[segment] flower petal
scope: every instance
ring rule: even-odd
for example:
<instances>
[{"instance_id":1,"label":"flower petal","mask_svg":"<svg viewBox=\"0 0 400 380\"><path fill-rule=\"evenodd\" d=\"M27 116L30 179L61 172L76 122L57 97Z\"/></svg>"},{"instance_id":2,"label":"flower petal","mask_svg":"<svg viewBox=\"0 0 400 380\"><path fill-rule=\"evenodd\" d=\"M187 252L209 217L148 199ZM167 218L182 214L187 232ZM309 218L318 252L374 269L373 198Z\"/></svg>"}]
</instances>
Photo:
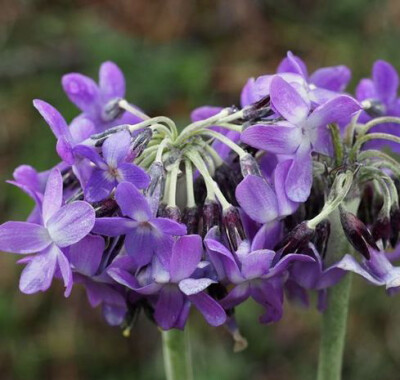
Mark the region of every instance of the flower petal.
<instances>
[{"instance_id":1,"label":"flower petal","mask_svg":"<svg viewBox=\"0 0 400 380\"><path fill-rule=\"evenodd\" d=\"M123 74L119 67L115 63L108 61L103 63L100 67L99 74L99 85L102 98L103 102L115 98L123 98L125 95L125 79Z\"/></svg>"},{"instance_id":2,"label":"flower petal","mask_svg":"<svg viewBox=\"0 0 400 380\"><path fill-rule=\"evenodd\" d=\"M277 73L285 73L289 72L298 74L304 77L305 78L309 77L308 76L307 68L304 62L297 56L292 53L293 52L288 51L287 53L287 57L284 58L280 63L277 69Z\"/></svg>"},{"instance_id":3,"label":"flower petal","mask_svg":"<svg viewBox=\"0 0 400 380\"><path fill-rule=\"evenodd\" d=\"M106 236L115 237L120 235L124 235L130 232L134 228L136 227L137 223L128 218L120 217L105 217L101 218L97 218L94 225L93 230L94 233L99 234Z\"/></svg>"},{"instance_id":4,"label":"flower petal","mask_svg":"<svg viewBox=\"0 0 400 380\"><path fill-rule=\"evenodd\" d=\"M91 116L95 115L97 103L99 99L99 92L97 84L90 78L81 74L77 73L70 73L72 74L67 74L62 77L62 85L64 90L70 101L74 103L81 111L86 112Z\"/></svg>"},{"instance_id":5,"label":"flower petal","mask_svg":"<svg viewBox=\"0 0 400 380\"><path fill-rule=\"evenodd\" d=\"M310 146L305 141L299 148L292 162L286 178L285 185L286 194L290 200L297 202L305 202L308 198L310 194L312 182L312 163Z\"/></svg>"},{"instance_id":6,"label":"flower petal","mask_svg":"<svg viewBox=\"0 0 400 380\"><path fill-rule=\"evenodd\" d=\"M241 136L241 140L245 143L253 147L277 154L293 154L299 146L303 137L302 134L301 128L286 122L278 122L274 125L260 125L258 124L245 129Z\"/></svg>"},{"instance_id":7,"label":"flower petal","mask_svg":"<svg viewBox=\"0 0 400 380\"><path fill-rule=\"evenodd\" d=\"M248 282L246 282L236 286L231 290L227 296L225 296L221 301L220 299L220 303L226 310L231 309L245 301L250 295L250 287Z\"/></svg>"},{"instance_id":8,"label":"flower petal","mask_svg":"<svg viewBox=\"0 0 400 380\"><path fill-rule=\"evenodd\" d=\"M397 72L393 66L387 62L382 60L379 60L374 63L372 74L373 80L377 94L380 100L387 103L394 101L397 96L397 91L399 84L399 78Z\"/></svg>"},{"instance_id":9,"label":"flower petal","mask_svg":"<svg viewBox=\"0 0 400 380\"><path fill-rule=\"evenodd\" d=\"M20 291L26 294L32 294L41 291L46 291L50 286L55 273L57 262L57 258L60 251L58 247L54 244L52 244L43 252L34 256L25 268L21 274L19 285Z\"/></svg>"},{"instance_id":10,"label":"flower petal","mask_svg":"<svg viewBox=\"0 0 400 380\"><path fill-rule=\"evenodd\" d=\"M166 285L162 289L160 293L158 301L155 307L154 317L159 326L164 330L168 330L174 327L178 320L182 311L184 304L184 297L183 295L176 286L171 286Z\"/></svg>"},{"instance_id":11,"label":"flower petal","mask_svg":"<svg viewBox=\"0 0 400 380\"><path fill-rule=\"evenodd\" d=\"M105 243L103 238L99 236L88 235L77 243L71 246L68 254L69 262L74 266L74 270L89 277L94 276L99 268L102 258L103 252L105 247Z\"/></svg>"},{"instance_id":12,"label":"flower petal","mask_svg":"<svg viewBox=\"0 0 400 380\"><path fill-rule=\"evenodd\" d=\"M190 277L195 270L201 259L203 251L202 244L202 238L198 235L187 235L179 238L175 243L172 249L172 254L170 264L170 268L171 282L178 282L186 278Z\"/></svg>"},{"instance_id":13,"label":"flower petal","mask_svg":"<svg viewBox=\"0 0 400 380\"><path fill-rule=\"evenodd\" d=\"M117 202L120 207L123 214L133 219L141 222L150 220L152 216L151 210L147 200L141 192L132 184L128 182L123 182L118 185L116 190L115 197Z\"/></svg>"},{"instance_id":14,"label":"flower petal","mask_svg":"<svg viewBox=\"0 0 400 380\"><path fill-rule=\"evenodd\" d=\"M271 101L276 110L286 119L291 123L296 124L306 119L309 112L309 107L298 92L287 82L278 75L273 78L271 82L270 91Z\"/></svg>"},{"instance_id":15,"label":"flower petal","mask_svg":"<svg viewBox=\"0 0 400 380\"><path fill-rule=\"evenodd\" d=\"M241 107L243 108L250 105L254 103L259 99L256 95L254 90L255 80L254 78L249 78L248 80L241 91L240 100Z\"/></svg>"},{"instance_id":16,"label":"flower petal","mask_svg":"<svg viewBox=\"0 0 400 380\"><path fill-rule=\"evenodd\" d=\"M365 278L366 280L375 285L384 285L385 283L384 279L379 279L372 275L352 256L348 254L347 254L337 263L336 267L344 270L353 272Z\"/></svg>"},{"instance_id":17,"label":"flower petal","mask_svg":"<svg viewBox=\"0 0 400 380\"><path fill-rule=\"evenodd\" d=\"M62 204L63 200L63 182L61 174L58 169L53 169L49 175L43 199L42 210L43 219L45 226L49 220L55 212L59 210Z\"/></svg>"},{"instance_id":18,"label":"flower petal","mask_svg":"<svg viewBox=\"0 0 400 380\"><path fill-rule=\"evenodd\" d=\"M277 201L279 209L279 216L283 216L292 215L297 209L300 203L290 200L288 197L285 190L285 183L291 164L291 160L286 160L278 163L275 168L273 175L274 188L276 193Z\"/></svg>"},{"instance_id":19,"label":"flower petal","mask_svg":"<svg viewBox=\"0 0 400 380\"><path fill-rule=\"evenodd\" d=\"M316 108L307 119L307 125L309 129L312 129L328 125L328 124L332 123L349 118L356 112L362 109L360 105L356 100L350 96L346 95L341 95L332 99Z\"/></svg>"},{"instance_id":20,"label":"flower petal","mask_svg":"<svg viewBox=\"0 0 400 380\"><path fill-rule=\"evenodd\" d=\"M66 247L76 243L90 233L95 223L95 212L92 206L86 202L82 201L78 201L71 203L64 206L53 215L48 222L48 231L53 241L60 247Z\"/></svg>"},{"instance_id":21,"label":"flower petal","mask_svg":"<svg viewBox=\"0 0 400 380\"><path fill-rule=\"evenodd\" d=\"M98 168L94 168L87 184L86 185L84 190L85 194L85 199L90 202L97 202L102 200L108 197L115 186L117 182L114 178L110 176L108 172Z\"/></svg>"},{"instance_id":22,"label":"flower petal","mask_svg":"<svg viewBox=\"0 0 400 380\"><path fill-rule=\"evenodd\" d=\"M65 289L66 287L64 294L65 297L69 297L70 294L72 289L73 283L72 271L68 260L64 254L60 249L57 256L57 258L58 266L60 270L62 278L63 278Z\"/></svg>"},{"instance_id":23,"label":"flower petal","mask_svg":"<svg viewBox=\"0 0 400 380\"><path fill-rule=\"evenodd\" d=\"M260 223L266 223L275 219L278 217L278 206L277 197L271 186L263 178L252 175L247 175L237 187L235 193L237 201L246 214L250 216L250 218Z\"/></svg>"},{"instance_id":24,"label":"flower petal","mask_svg":"<svg viewBox=\"0 0 400 380\"><path fill-rule=\"evenodd\" d=\"M105 161L110 167L117 168L119 163L123 161L126 157L129 151L130 146L131 142L131 137L130 133L126 130L121 131L116 133L107 138L102 147L103 156Z\"/></svg>"},{"instance_id":25,"label":"flower petal","mask_svg":"<svg viewBox=\"0 0 400 380\"><path fill-rule=\"evenodd\" d=\"M128 233L125 238L125 247L127 254L131 256L134 260L137 266L141 267L148 264L152 259L155 252L156 247L156 243L154 237L154 232L151 228L139 226Z\"/></svg>"},{"instance_id":26,"label":"flower petal","mask_svg":"<svg viewBox=\"0 0 400 380\"><path fill-rule=\"evenodd\" d=\"M188 296L189 299L196 307L201 313L208 323L212 326L219 326L225 323L226 319L226 314L222 307L218 303L218 302L204 292L200 292L200 293Z\"/></svg>"},{"instance_id":27,"label":"flower petal","mask_svg":"<svg viewBox=\"0 0 400 380\"><path fill-rule=\"evenodd\" d=\"M71 141L67 123L63 117L59 112L59 111L52 106L48 103L39 99L35 99L33 102L34 107L37 109L46 122L50 127L53 133L57 139L61 137L67 138L68 141Z\"/></svg>"},{"instance_id":28,"label":"flower petal","mask_svg":"<svg viewBox=\"0 0 400 380\"><path fill-rule=\"evenodd\" d=\"M51 239L47 231L43 226L36 224L24 222L11 222L13 221L4 223L0 227L0 250L13 253L19 253L23 254L30 253L40 252L51 244Z\"/></svg>"},{"instance_id":29,"label":"flower petal","mask_svg":"<svg viewBox=\"0 0 400 380\"><path fill-rule=\"evenodd\" d=\"M327 67L321 68L315 71L310 77L310 83L313 83L315 86L337 92L341 92L345 89L351 78L351 73L350 69L346 66L342 65Z\"/></svg>"},{"instance_id":30,"label":"flower petal","mask_svg":"<svg viewBox=\"0 0 400 380\"><path fill-rule=\"evenodd\" d=\"M179 288L184 294L189 296L190 295L196 294L202 291L203 291L211 285L212 284L217 282L208 278L203 278L197 279L191 278L187 278L179 282Z\"/></svg>"},{"instance_id":31,"label":"flower petal","mask_svg":"<svg viewBox=\"0 0 400 380\"><path fill-rule=\"evenodd\" d=\"M276 254L273 250L259 250L251 252L246 255L240 258L242 264L241 271L244 277L249 280L253 279L258 278L268 273L271 266L274 258Z\"/></svg>"},{"instance_id":32,"label":"flower petal","mask_svg":"<svg viewBox=\"0 0 400 380\"><path fill-rule=\"evenodd\" d=\"M177 222L171 219L159 217L157 218L152 219L151 223L159 230L166 234L177 236L185 235L187 233L187 229L185 225Z\"/></svg>"},{"instance_id":33,"label":"flower petal","mask_svg":"<svg viewBox=\"0 0 400 380\"><path fill-rule=\"evenodd\" d=\"M216 115L224 109L222 107L208 106L203 106L195 109L191 112L191 120L194 122L198 121L203 120Z\"/></svg>"},{"instance_id":34,"label":"flower petal","mask_svg":"<svg viewBox=\"0 0 400 380\"><path fill-rule=\"evenodd\" d=\"M356 88L356 96L359 101L365 100L368 99L376 99L377 97L376 89L372 80L364 78L359 83Z\"/></svg>"},{"instance_id":35,"label":"flower petal","mask_svg":"<svg viewBox=\"0 0 400 380\"><path fill-rule=\"evenodd\" d=\"M78 145L74 147L74 153L84 157L91 161L92 162L98 167L104 170L108 169L107 168L107 165L99 154L94 148L84 145Z\"/></svg>"},{"instance_id":36,"label":"flower petal","mask_svg":"<svg viewBox=\"0 0 400 380\"><path fill-rule=\"evenodd\" d=\"M118 171L120 178L117 179L121 182L124 181L134 184L137 188L142 189L147 188L150 182L150 178L146 171L139 167L133 164L129 163L123 163L118 166Z\"/></svg>"}]
</instances>

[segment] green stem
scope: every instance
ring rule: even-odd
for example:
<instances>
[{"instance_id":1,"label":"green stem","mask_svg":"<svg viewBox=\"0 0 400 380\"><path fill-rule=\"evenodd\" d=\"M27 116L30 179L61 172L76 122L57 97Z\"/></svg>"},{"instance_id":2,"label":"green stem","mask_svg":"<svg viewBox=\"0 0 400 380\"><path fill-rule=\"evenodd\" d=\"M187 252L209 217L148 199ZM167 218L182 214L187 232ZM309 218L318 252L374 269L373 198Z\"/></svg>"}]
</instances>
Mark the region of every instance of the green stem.
<instances>
[{"instance_id":1,"label":"green stem","mask_svg":"<svg viewBox=\"0 0 400 380\"><path fill-rule=\"evenodd\" d=\"M320 345L318 371L317 380L341 380L342 365L346 331L349 300L351 285L351 276L348 274L340 283L330 289L328 295L328 307L323 316L322 327L322 333Z\"/></svg>"},{"instance_id":2,"label":"green stem","mask_svg":"<svg viewBox=\"0 0 400 380\"><path fill-rule=\"evenodd\" d=\"M164 363L165 372L167 380L193 380L193 375L191 355L190 351L188 326L187 325L184 331L174 329L166 331L162 331L162 339Z\"/></svg>"},{"instance_id":3,"label":"green stem","mask_svg":"<svg viewBox=\"0 0 400 380\"><path fill-rule=\"evenodd\" d=\"M321 336L318 367L317 380L341 380L342 365L345 340L351 283L351 275L347 274L338 284L328 290L328 306L322 317ZM352 252L351 246L344 234L341 224L339 212L337 208L330 216L331 231L326 258L326 267L336 262L346 253ZM352 212L356 212L359 204L359 197L356 197L346 204L346 209Z\"/></svg>"}]
</instances>

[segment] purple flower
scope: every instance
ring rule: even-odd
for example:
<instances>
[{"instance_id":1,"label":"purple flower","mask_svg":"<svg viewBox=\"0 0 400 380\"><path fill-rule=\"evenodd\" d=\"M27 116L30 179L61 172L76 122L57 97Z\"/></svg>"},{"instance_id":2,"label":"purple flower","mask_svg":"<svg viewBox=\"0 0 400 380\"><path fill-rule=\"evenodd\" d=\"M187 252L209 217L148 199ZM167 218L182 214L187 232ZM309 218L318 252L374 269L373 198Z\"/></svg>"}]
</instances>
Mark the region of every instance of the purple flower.
<instances>
[{"instance_id":1,"label":"purple flower","mask_svg":"<svg viewBox=\"0 0 400 380\"><path fill-rule=\"evenodd\" d=\"M306 201L310 193L312 182L312 162L311 153L316 152L327 155L332 155L332 143L327 125L354 113L360 108L357 102L349 96L343 95L335 97L317 108L310 114L310 107L303 99L296 89L277 75L271 82L271 100L275 109L287 120L278 121L273 124L257 124L246 129L242 134L242 141L254 147L278 154L289 154L293 156L285 182L285 190L288 197L291 201L298 202Z\"/></svg>"},{"instance_id":2,"label":"purple flower","mask_svg":"<svg viewBox=\"0 0 400 380\"><path fill-rule=\"evenodd\" d=\"M283 257L279 254L271 250L266 249L254 250L247 240L243 241L236 252L233 254L221 243L217 239L217 235L214 227L207 235L204 242L211 261L216 269L218 274L221 279L226 279L235 286L228 295L220 301L221 305L226 309L230 309L251 297L258 303L265 307L265 314L260 318L260 322L267 323L278 321L282 316L283 295L282 286L285 280L284 275L290 264L297 261L312 262L312 258L308 256L300 254L289 254Z\"/></svg>"},{"instance_id":3,"label":"purple flower","mask_svg":"<svg viewBox=\"0 0 400 380\"><path fill-rule=\"evenodd\" d=\"M148 295L158 294L155 309L154 317L159 326L165 330L173 328L184 328L192 304L199 310L210 325L215 326L222 325L226 319L226 314L220 305L211 297L205 291L214 281L206 277L198 278L194 275L200 263L203 251L201 238L197 235L188 235L179 238L173 245L168 265L164 266L155 258L151 266L146 268L135 277L122 268L112 268L108 270L109 275L118 282L139 293Z\"/></svg>"},{"instance_id":4,"label":"purple flower","mask_svg":"<svg viewBox=\"0 0 400 380\"><path fill-rule=\"evenodd\" d=\"M6 222L0 226L0 250L21 254L37 253L36 255L25 258L19 261L28 264L22 273L20 280L20 290L28 294L47 290L50 286L57 269L59 270L66 286L65 296L69 295L72 285L72 274L70 266L65 254L67 248L84 238L92 230L95 220L95 211L87 202L78 201L62 206L63 198L63 187L61 173L56 169L51 172L46 187L42 207L42 224L23 222Z\"/></svg>"},{"instance_id":5,"label":"purple flower","mask_svg":"<svg viewBox=\"0 0 400 380\"><path fill-rule=\"evenodd\" d=\"M135 124L143 120L138 117L124 111L121 117L115 119L106 113L106 106L111 102L125 97L125 80L123 74L116 64L112 62L104 62L101 66L99 72L99 86L90 78L84 75L77 73L72 73L64 75L62 79L62 86L69 99L82 111L82 116L88 118L93 121L98 132L100 132L113 126L125 124Z\"/></svg>"},{"instance_id":6,"label":"purple flower","mask_svg":"<svg viewBox=\"0 0 400 380\"><path fill-rule=\"evenodd\" d=\"M315 260L311 262L305 262L297 261L293 263L289 271L290 273L290 277L285 285L287 293L290 299L296 299L306 306L309 304L308 297L306 290L314 290L318 292L318 309L323 312L327 306L327 288L335 285L343 278L346 273L343 269L340 268L340 262L326 268L322 258L319 253L312 244L309 244L309 248L307 252Z\"/></svg>"},{"instance_id":7,"label":"purple flower","mask_svg":"<svg viewBox=\"0 0 400 380\"><path fill-rule=\"evenodd\" d=\"M73 149L75 146L87 138L95 132L94 124L87 118L82 118L74 120L69 127L62 115L51 105L41 100L37 99L33 101L33 106L37 109L51 129L57 140L56 150L61 159L72 166L75 162L75 155Z\"/></svg>"},{"instance_id":8,"label":"purple flower","mask_svg":"<svg viewBox=\"0 0 400 380\"><path fill-rule=\"evenodd\" d=\"M75 152L87 158L94 163L95 167L91 174L85 187L85 197L88 201L93 202L100 201L108 196L118 183L125 182L129 182L133 184L138 188L144 188L149 185L150 179L147 173L141 168L131 163L125 161L130 152L131 136L128 131L122 131L113 135L106 140L102 146L103 157L100 156L94 148L82 145L76 147Z\"/></svg>"},{"instance_id":9,"label":"purple flower","mask_svg":"<svg viewBox=\"0 0 400 380\"><path fill-rule=\"evenodd\" d=\"M118 204L124 217L108 217L97 219L93 232L107 236L114 236L125 235L125 247L128 254L134 258L138 267L148 264L156 253L159 257L163 262L169 254L174 241L172 237L186 234L186 227L168 218L160 218L154 217L147 200L133 184L126 182L119 184L116 190L115 197Z\"/></svg>"},{"instance_id":10,"label":"purple flower","mask_svg":"<svg viewBox=\"0 0 400 380\"><path fill-rule=\"evenodd\" d=\"M390 295L397 293L400 289L400 267L394 267L384 253L370 248L370 259L363 258L361 262L358 262L353 256L346 254L342 260L337 265L337 267L347 271L353 272L365 278L366 280L374 285L381 286L385 286L388 293Z\"/></svg>"},{"instance_id":11,"label":"purple flower","mask_svg":"<svg viewBox=\"0 0 400 380\"><path fill-rule=\"evenodd\" d=\"M356 89L356 96L363 106L366 111L360 115L360 121L365 122L377 116L400 116L400 100L397 96L399 81L398 74L393 66L384 60L379 60L374 63L372 71L372 79L365 78L361 80ZM385 123L372 128L369 132L382 132L392 134L396 136L400 136L399 124L389 123ZM372 148L380 148L384 146L390 146L394 151L399 152L399 148L398 144L382 140L375 140L367 143L365 147Z\"/></svg>"},{"instance_id":12,"label":"purple flower","mask_svg":"<svg viewBox=\"0 0 400 380\"><path fill-rule=\"evenodd\" d=\"M103 238L99 236L88 235L77 243L71 246L67 254L68 259L72 267L74 283L80 283L84 285L89 303L93 308L102 305L103 314L107 322L111 325L121 325L127 311L127 307L121 286L115 283L109 275L105 272L99 272L105 247L105 243Z\"/></svg>"}]
</instances>

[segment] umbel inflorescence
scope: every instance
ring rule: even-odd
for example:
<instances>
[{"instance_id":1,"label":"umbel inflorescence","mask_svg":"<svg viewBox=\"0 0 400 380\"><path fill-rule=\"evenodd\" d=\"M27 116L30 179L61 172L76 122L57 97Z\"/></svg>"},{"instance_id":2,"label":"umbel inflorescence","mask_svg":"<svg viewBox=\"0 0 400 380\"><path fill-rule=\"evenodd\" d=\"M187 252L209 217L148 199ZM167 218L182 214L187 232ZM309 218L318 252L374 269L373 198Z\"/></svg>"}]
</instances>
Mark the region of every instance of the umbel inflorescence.
<instances>
[{"instance_id":1,"label":"umbel inflorescence","mask_svg":"<svg viewBox=\"0 0 400 380\"><path fill-rule=\"evenodd\" d=\"M10 183L27 193L36 204L26 222L7 222L0 226L0 250L25 255L18 263L25 264L20 280L20 291L29 294L47 290L55 277L63 279L66 297L76 284L84 285L92 308L101 304L106 322L129 330L141 310L163 330L184 328L192 305L213 326L226 325L236 338L238 333L233 309L250 297L263 307L260 323L276 322L282 318L284 297L308 306L310 291L318 292L318 310L328 309L327 289L337 284L351 270L373 284L385 286L390 295L400 288L400 269L394 267L400 224L400 214L398 197L400 165L391 153L400 151L400 100L397 96L398 76L391 65L383 61L374 63L371 79L363 79L357 87L355 98L343 92L350 79L350 70L344 66L322 68L309 75L303 62L289 52L274 74L249 79L241 93L240 107L200 107L192 112L192 122L180 131L169 117L150 117L126 100L124 76L115 64L108 62L101 65L99 84L80 74L66 74L61 81L67 96L83 112L69 125L55 108L40 99L33 103L57 138L56 150L62 161L48 171L39 173L29 165L18 166ZM336 247L330 229L345 236L358 253Z\"/></svg>"}]
</instances>

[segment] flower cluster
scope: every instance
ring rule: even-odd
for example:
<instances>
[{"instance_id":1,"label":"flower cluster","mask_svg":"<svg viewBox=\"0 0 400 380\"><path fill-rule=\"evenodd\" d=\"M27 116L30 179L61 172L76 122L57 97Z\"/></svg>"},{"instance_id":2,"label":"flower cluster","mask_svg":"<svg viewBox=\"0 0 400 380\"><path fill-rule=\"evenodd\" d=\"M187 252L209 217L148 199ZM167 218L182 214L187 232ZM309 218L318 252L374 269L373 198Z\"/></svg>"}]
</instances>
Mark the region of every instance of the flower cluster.
<instances>
[{"instance_id":1,"label":"flower cluster","mask_svg":"<svg viewBox=\"0 0 400 380\"><path fill-rule=\"evenodd\" d=\"M400 228L399 185L400 164L390 154L400 141L400 100L397 96L398 76L391 65L383 61L374 63L372 79L363 79L357 87L356 98L344 92L352 74L346 66L324 67L309 75L303 61L289 52L278 68L277 73L249 79L241 92L241 108L204 106L193 111L191 123L179 131L172 119L162 116L151 118L126 100L124 76L115 64L107 62L100 67L99 84L81 74L68 74L63 77L62 84L67 96L82 112L69 124L52 105L36 99L34 105L57 138L56 149L61 161L49 171L40 173L28 165L18 166L10 183L27 193L36 203L26 222L6 222L0 226L0 250L25 255L18 263L25 264L20 280L20 291L29 294L48 290L54 277L62 279L67 297L76 283L84 285L91 307L101 306L107 323L122 326L129 331L141 310L162 329L184 328L191 308L196 308L211 326L225 325L238 340L238 329L234 315L234 308L250 297L262 307L260 323L276 322L282 318L284 298L308 306L310 291L318 294L318 310L328 308L327 289L339 282L349 271L357 273L372 284L385 286L390 295L400 289L400 269L393 266ZM389 150L378 150L384 141ZM353 254L351 246L362 255Z\"/></svg>"}]
</instances>

